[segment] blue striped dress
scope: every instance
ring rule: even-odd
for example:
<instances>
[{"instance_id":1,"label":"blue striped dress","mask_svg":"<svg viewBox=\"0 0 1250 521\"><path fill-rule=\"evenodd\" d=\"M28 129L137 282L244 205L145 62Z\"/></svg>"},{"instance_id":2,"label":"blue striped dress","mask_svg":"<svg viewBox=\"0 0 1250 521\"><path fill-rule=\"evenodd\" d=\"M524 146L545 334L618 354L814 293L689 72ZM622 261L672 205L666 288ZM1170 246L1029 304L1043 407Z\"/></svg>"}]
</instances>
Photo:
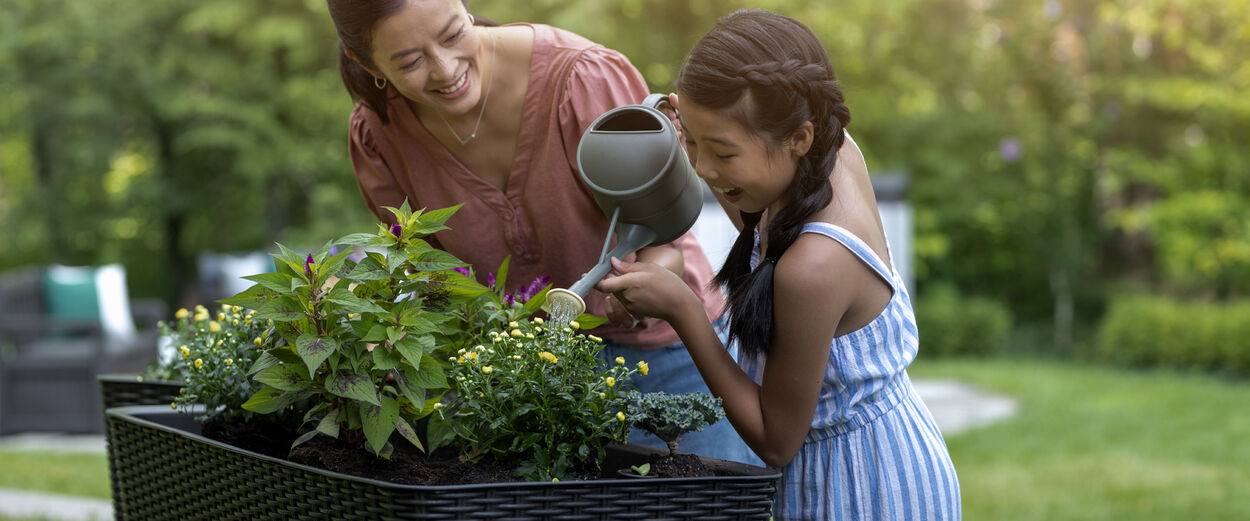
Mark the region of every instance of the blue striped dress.
<instances>
[{"instance_id":1,"label":"blue striped dress","mask_svg":"<svg viewBox=\"0 0 1250 521\"><path fill-rule=\"evenodd\" d=\"M782 469L783 475L774 509L776 521L877 520L959 520L962 512L958 480L943 438L929 412L913 388L905 369L917 354L918 334L909 295L896 272L888 267L865 242L845 229L829 223L818 222L805 225L802 233L819 233L840 242L890 284L894 294L883 312L862 329L833 339L815 414L807 438L793 460ZM765 356L741 358L739 365L758 384L762 382ZM758 236L752 266L759 264Z\"/></svg>"}]
</instances>

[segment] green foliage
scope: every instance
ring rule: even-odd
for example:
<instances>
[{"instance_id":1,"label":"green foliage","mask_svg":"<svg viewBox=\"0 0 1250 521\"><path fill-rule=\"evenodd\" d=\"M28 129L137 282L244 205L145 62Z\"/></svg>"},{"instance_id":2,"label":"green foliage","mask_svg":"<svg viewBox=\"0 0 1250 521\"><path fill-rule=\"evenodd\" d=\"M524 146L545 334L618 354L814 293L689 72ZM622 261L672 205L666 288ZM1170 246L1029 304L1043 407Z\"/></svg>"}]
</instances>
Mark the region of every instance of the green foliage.
<instances>
[{"instance_id":1,"label":"green foliage","mask_svg":"<svg viewBox=\"0 0 1250 521\"><path fill-rule=\"evenodd\" d=\"M1010 309L996 301L987 298L962 296L952 286L936 286L925 290L915 304L915 314L920 340L920 357L969 356L992 356L1003 353L1012 325Z\"/></svg>"},{"instance_id":2,"label":"green foliage","mask_svg":"<svg viewBox=\"0 0 1250 521\"><path fill-rule=\"evenodd\" d=\"M462 349L448 359L453 363L449 374L452 391L430 422L430 446L456 443L466 458L475 459L488 455L501 463L517 465L517 473L528 480L549 481L596 473L605 456L605 445L611 441L625 441L629 427L624 410L627 393L623 388L630 377L647 369L644 362L633 368L625 367L623 358L606 368L597 355L603 349L602 338L577 333L578 320L565 326L537 319L512 321L503 328L490 330L484 344Z\"/></svg>"},{"instance_id":3,"label":"green foliage","mask_svg":"<svg viewBox=\"0 0 1250 521\"><path fill-rule=\"evenodd\" d=\"M175 322L160 322L159 327L163 340L175 349L169 358L163 357L156 359L142 373L143 378L185 382L172 405L183 411L190 411L194 405L203 405L205 409L199 419L204 420L220 415L224 417L250 417L251 412L241 408L258 386L253 383L246 373L262 352L260 347L270 335L269 322L255 319L256 311L224 304L216 316L212 316L207 308L197 305L193 314L186 309L180 309L175 315Z\"/></svg>"},{"instance_id":4,"label":"green foliage","mask_svg":"<svg viewBox=\"0 0 1250 521\"><path fill-rule=\"evenodd\" d=\"M724 412L721 406L721 399L702 392L675 395L663 392L655 392L642 394L633 391L628 398L627 416L631 419L634 428L650 433L665 441L672 455L676 455L681 437L687 433L699 431L723 418Z\"/></svg>"},{"instance_id":5,"label":"green foliage","mask_svg":"<svg viewBox=\"0 0 1250 521\"><path fill-rule=\"evenodd\" d=\"M394 450L389 440L395 433L422 449L411 422L430 413L447 386L442 354L464 345L474 337L456 313L458 307L475 301L489 290L453 269L465 264L420 238L443 229L444 223L459 207L429 211L410 211L406 203L400 209L391 208L398 223L390 228L380 223L375 234L350 234L306 256L279 245L282 252L275 254L277 272L247 277L258 284L223 302L254 307L257 320L272 320L277 334L249 371L263 385L242 407L255 412L271 413L308 398L314 403L304 416L305 423L315 426L294 442L296 446L321 433L363 445L383 458ZM351 247L332 253L331 246L365 247L367 253L357 262L350 260Z\"/></svg>"},{"instance_id":6,"label":"green foliage","mask_svg":"<svg viewBox=\"0 0 1250 521\"><path fill-rule=\"evenodd\" d=\"M1096 354L1098 359L1131 366L1160 366L1183 369L1209 370L1244 376L1250 375L1250 327L1250 301L1207 302L1155 296L1130 295L1114 301L1099 330Z\"/></svg>"},{"instance_id":7,"label":"green foliage","mask_svg":"<svg viewBox=\"0 0 1250 521\"><path fill-rule=\"evenodd\" d=\"M1183 290L1196 291L1206 290L1222 297L1230 295L1239 288L1243 294L1250 286L1250 198L1234 193L1210 191L1194 191L1180 194L1143 209L1145 223L1141 228L1150 232L1155 239L1157 260L1161 273L1172 286Z\"/></svg>"}]
</instances>

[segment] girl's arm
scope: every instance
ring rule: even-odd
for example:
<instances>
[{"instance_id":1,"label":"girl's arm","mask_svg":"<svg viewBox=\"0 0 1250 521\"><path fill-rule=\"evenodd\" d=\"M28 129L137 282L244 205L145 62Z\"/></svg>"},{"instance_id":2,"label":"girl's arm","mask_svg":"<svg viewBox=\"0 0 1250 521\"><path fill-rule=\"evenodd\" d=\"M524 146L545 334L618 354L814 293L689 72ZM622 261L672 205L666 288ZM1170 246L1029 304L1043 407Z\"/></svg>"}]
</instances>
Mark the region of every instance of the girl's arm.
<instances>
[{"instance_id":1,"label":"girl's arm","mask_svg":"<svg viewBox=\"0 0 1250 521\"><path fill-rule=\"evenodd\" d=\"M774 312L777 319L775 341L769 353L762 385L757 385L738 367L716 335L698 300L689 289L657 266L613 260L613 265L621 275L602 281L598 287L602 291L615 293L632 312L668 320L680 335L700 372L713 394L722 398L727 417L747 443L767 464L781 466L793 459L809 431L829 355L829 347L838 322L849 305L848 291L834 291L834 274L841 272L837 264L852 256L847 250L801 237L778 262L774 278Z\"/></svg>"}]
</instances>

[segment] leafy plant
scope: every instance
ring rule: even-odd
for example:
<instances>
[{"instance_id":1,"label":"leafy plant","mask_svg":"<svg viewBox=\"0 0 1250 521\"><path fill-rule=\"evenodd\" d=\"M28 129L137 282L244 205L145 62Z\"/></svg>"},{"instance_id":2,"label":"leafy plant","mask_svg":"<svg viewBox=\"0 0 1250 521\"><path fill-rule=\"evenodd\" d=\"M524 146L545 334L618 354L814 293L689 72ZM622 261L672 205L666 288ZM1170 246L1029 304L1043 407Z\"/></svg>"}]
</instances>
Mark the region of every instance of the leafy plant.
<instances>
[{"instance_id":1,"label":"leafy plant","mask_svg":"<svg viewBox=\"0 0 1250 521\"><path fill-rule=\"evenodd\" d=\"M645 463L636 466L631 464L630 469L634 471L637 475L644 476L648 475L651 469L651 463Z\"/></svg>"},{"instance_id":2,"label":"leafy plant","mask_svg":"<svg viewBox=\"0 0 1250 521\"><path fill-rule=\"evenodd\" d=\"M620 357L606 367L597 354L603 349L602 339L574 331L582 325L577 320L567 325L551 324L540 318L510 321L504 328L490 331L484 343L460 350L448 359L452 363L449 399L430 420L430 446L456 442L465 458L473 460L489 455L497 461L517 465L517 474L530 480L558 480L598 471L608 442L626 440L630 424L625 411L628 393L623 387L631 376L648 371L645 361L628 368ZM520 308L526 309L534 299L544 299L543 291Z\"/></svg>"},{"instance_id":3,"label":"leafy plant","mask_svg":"<svg viewBox=\"0 0 1250 521\"><path fill-rule=\"evenodd\" d=\"M394 451L389 441L395 432L419 448L423 448L411 422L429 414L447 387L443 359L474 337L456 312L488 292L486 288L453 269L466 264L420 238L441 230L459 206L427 212L410 210L406 203L400 208L388 208L397 217L394 225L379 224L377 233L348 235L305 257L279 244L276 272L246 277L258 283L224 302L257 308L256 319L273 320L276 333L249 372L263 386L243 406L247 410L268 414L309 398L313 404L304 414L304 423L314 426L292 443L296 447L320 433L362 446L382 458ZM365 248L366 254L357 262L348 258L354 251L344 246Z\"/></svg>"},{"instance_id":4,"label":"leafy plant","mask_svg":"<svg viewBox=\"0 0 1250 521\"><path fill-rule=\"evenodd\" d=\"M721 399L704 392L681 394L673 394L662 392L654 392L643 394L632 392L627 398L628 406L626 410L633 423L633 427L650 433L665 441L672 457L677 454L679 441L683 435L690 432L699 431L723 418L724 412L721 406Z\"/></svg>"},{"instance_id":5,"label":"leafy plant","mask_svg":"<svg viewBox=\"0 0 1250 521\"><path fill-rule=\"evenodd\" d=\"M193 405L204 404L204 412L198 419L205 420L214 417L250 416L250 412L240 408L256 390L246 372L262 351L259 347L268 335L269 321L255 319L255 311L224 304L214 316L203 306L195 306L194 313L184 308L175 312L175 322L160 322L158 326L163 340L175 349L156 359L142 372L144 378L185 382L171 406L187 412Z\"/></svg>"}]
</instances>

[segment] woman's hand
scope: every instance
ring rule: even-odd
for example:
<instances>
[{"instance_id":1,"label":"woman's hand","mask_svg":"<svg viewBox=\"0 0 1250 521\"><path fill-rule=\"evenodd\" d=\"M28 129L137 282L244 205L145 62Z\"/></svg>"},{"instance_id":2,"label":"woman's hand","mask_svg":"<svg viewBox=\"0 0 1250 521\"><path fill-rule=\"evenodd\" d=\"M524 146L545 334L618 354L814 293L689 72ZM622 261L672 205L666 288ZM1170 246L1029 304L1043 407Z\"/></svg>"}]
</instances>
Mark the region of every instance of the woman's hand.
<instances>
[{"instance_id":1,"label":"woman's hand","mask_svg":"<svg viewBox=\"0 0 1250 521\"><path fill-rule=\"evenodd\" d=\"M627 262L612 257L611 262L617 275L604 278L595 287L600 291L614 294L627 310L635 316L647 316L660 318L670 322L677 318L686 307L692 305L702 311L702 306L698 299L682 279L670 270L656 264L647 262Z\"/></svg>"}]
</instances>

